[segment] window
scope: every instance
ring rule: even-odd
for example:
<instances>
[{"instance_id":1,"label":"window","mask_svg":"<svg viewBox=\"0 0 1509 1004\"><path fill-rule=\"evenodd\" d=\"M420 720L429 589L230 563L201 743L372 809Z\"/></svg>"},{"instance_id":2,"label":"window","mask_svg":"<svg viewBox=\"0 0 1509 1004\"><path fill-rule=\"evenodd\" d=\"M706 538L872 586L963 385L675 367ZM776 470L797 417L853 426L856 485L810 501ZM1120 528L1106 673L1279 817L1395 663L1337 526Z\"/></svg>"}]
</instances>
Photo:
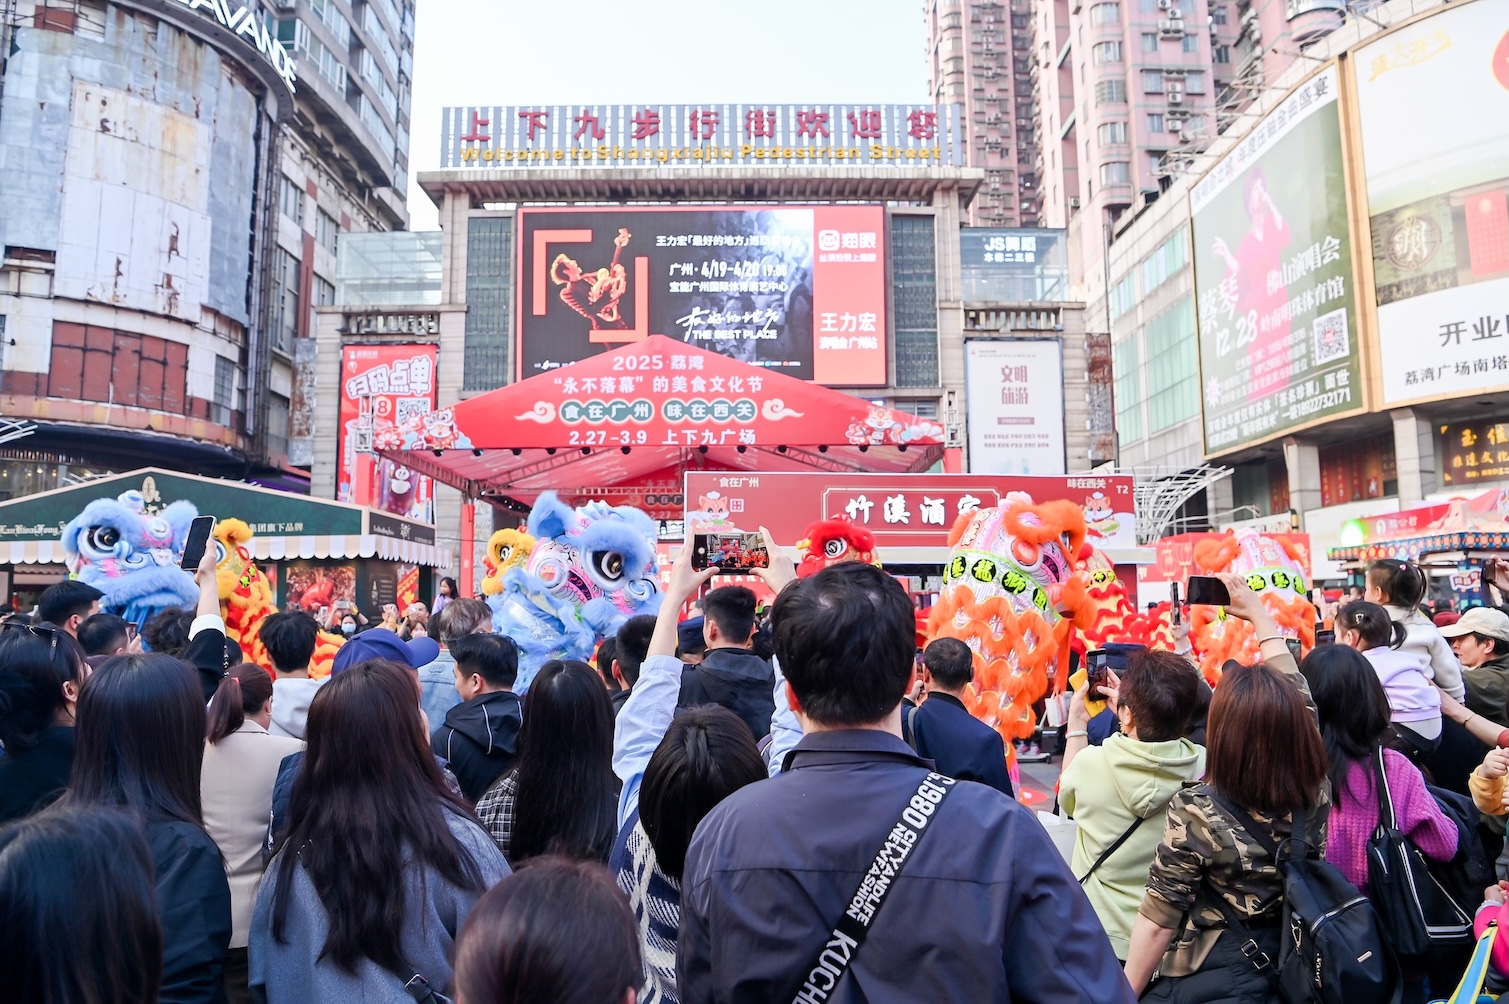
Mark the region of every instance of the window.
<instances>
[{"instance_id":1,"label":"window","mask_svg":"<svg viewBox=\"0 0 1509 1004\"><path fill-rule=\"evenodd\" d=\"M329 83L344 96L346 88L346 68L333 52L314 36L304 22L291 20L278 22L278 39L291 54L303 54L319 76ZM301 65L300 76L305 76Z\"/></svg>"},{"instance_id":2,"label":"window","mask_svg":"<svg viewBox=\"0 0 1509 1004\"><path fill-rule=\"evenodd\" d=\"M1148 154L1148 167L1149 173L1155 176L1159 175L1164 169L1162 164L1162 160L1164 155L1164 151L1150 151Z\"/></svg>"},{"instance_id":3,"label":"window","mask_svg":"<svg viewBox=\"0 0 1509 1004\"><path fill-rule=\"evenodd\" d=\"M1118 440L1122 447L1143 438L1142 425L1142 406L1143 400L1140 333L1134 333L1131 337L1113 346L1113 377Z\"/></svg>"},{"instance_id":4,"label":"window","mask_svg":"<svg viewBox=\"0 0 1509 1004\"><path fill-rule=\"evenodd\" d=\"M1161 133L1165 131L1165 122L1163 113L1150 113L1147 115L1148 131L1155 133Z\"/></svg>"},{"instance_id":5,"label":"window","mask_svg":"<svg viewBox=\"0 0 1509 1004\"><path fill-rule=\"evenodd\" d=\"M513 277L513 219L509 217L478 217L467 221L466 285L467 311L465 317L463 391L491 390L511 381L509 351L512 335L509 291Z\"/></svg>"},{"instance_id":6,"label":"window","mask_svg":"<svg viewBox=\"0 0 1509 1004\"><path fill-rule=\"evenodd\" d=\"M1090 23L1095 26L1116 25L1120 23L1120 3L1099 3L1090 8Z\"/></svg>"},{"instance_id":7,"label":"window","mask_svg":"<svg viewBox=\"0 0 1509 1004\"><path fill-rule=\"evenodd\" d=\"M375 7L368 3L364 8L363 25L371 38L391 75L396 77L400 68L397 52L387 32L376 15Z\"/></svg>"},{"instance_id":8,"label":"window","mask_svg":"<svg viewBox=\"0 0 1509 1004\"><path fill-rule=\"evenodd\" d=\"M233 360L217 355L215 361L214 385L210 420L221 426L230 427L232 410L234 405L235 381L235 364Z\"/></svg>"},{"instance_id":9,"label":"window","mask_svg":"<svg viewBox=\"0 0 1509 1004\"><path fill-rule=\"evenodd\" d=\"M285 175L280 180L279 203L282 214L297 224L302 228L305 192L303 188Z\"/></svg>"},{"instance_id":10,"label":"window","mask_svg":"<svg viewBox=\"0 0 1509 1004\"><path fill-rule=\"evenodd\" d=\"M1215 25L1224 25L1228 23L1228 15L1226 6L1212 6L1210 10L1212 21Z\"/></svg>"},{"instance_id":11,"label":"window","mask_svg":"<svg viewBox=\"0 0 1509 1004\"><path fill-rule=\"evenodd\" d=\"M1142 87L1143 92L1148 94L1163 93L1165 89L1165 80L1163 70L1159 69L1145 69L1141 71Z\"/></svg>"},{"instance_id":12,"label":"window","mask_svg":"<svg viewBox=\"0 0 1509 1004\"><path fill-rule=\"evenodd\" d=\"M1127 99L1125 81L1118 79L1103 80L1096 83L1095 87L1096 101L1097 105L1112 103L1125 103Z\"/></svg>"},{"instance_id":13,"label":"window","mask_svg":"<svg viewBox=\"0 0 1509 1004\"><path fill-rule=\"evenodd\" d=\"M395 149L395 138L380 116L374 103L364 94L360 94L358 105L359 118L377 141L379 148L387 152L389 162L391 164Z\"/></svg>"},{"instance_id":14,"label":"window","mask_svg":"<svg viewBox=\"0 0 1509 1004\"><path fill-rule=\"evenodd\" d=\"M1158 36L1154 33L1141 33L1141 49L1145 52L1158 52Z\"/></svg>"},{"instance_id":15,"label":"window","mask_svg":"<svg viewBox=\"0 0 1509 1004\"><path fill-rule=\"evenodd\" d=\"M1126 122L1109 122L1099 126L1097 131L1098 139L1101 145L1124 144L1128 142L1128 131Z\"/></svg>"},{"instance_id":16,"label":"window","mask_svg":"<svg viewBox=\"0 0 1509 1004\"><path fill-rule=\"evenodd\" d=\"M269 394L267 418L265 430L267 447L269 452L286 456L288 447L290 401L288 397L273 392Z\"/></svg>"},{"instance_id":17,"label":"window","mask_svg":"<svg viewBox=\"0 0 1509 1004\"><path fill-rule=\"evenodd\" d=\"M892 406L894 410L907 413L923 419L935 420L939 419L939 407L936 399L903 399L894 401Z\"/></svg>"},{"instance_id":18,"label":"window","mask_svg":"<svg viewBox=\"0 0 1509 1004\"><path fill-rule=\"evenodd\" d=\"M1156 433L1199 415L1199 383L1196 332L1192 299L1186 296L1170 308L1148 322L1145 329L1145 370L1149 433Z\"/></svg>"},{"instance_id":19,"label":"window","mask_svg":"<svg viewBox=\"0 0 1509 1004\"><path fill-rule=\"evenodd\" d=\"M398 117L398 96L384 75L377 61L369 50L362 49L358 58L358 67L361 78L371 86L371 90L377 97L378 103L387 111L390 118L396 121Z\"/></svg>"},{"instance_id":20,"label":"window","mask_svg":"<svg viewBox=\"0 0 1509 1004\"><path fill-rule=\"evenodd\" d=\"M1158 5L1157 0L1138 0L1138 10L1142 13L1155 13L1158 9Z\"/></svg>"},{"instance_id":21,"label":"window","mask_svg":"<svg viewBox=\"0 0 1509 1004\"><path fill-rule=\"evenodd\" d=\"M1111 316L1113 321L1121 316L1131 309L1136 300L1136 275L1134 271L1128 273L1111 288L1110 298L1111 302Z\"/></svg>"},{"instance_id":22,"label":"window","mask_svg":"<svg viewBox=\"0 0 1509 1004\"><path fill-rule=\"evenodd\" d=\"M1092 50L1092 60L1097 65L1119 63L1123 62L1122 45L1121 41L1108 41L1095 44Z\"/></svg>"},{"instance_id":23,"label":"window","mask_svg":"<svg viewBox=\"0 0 1509 1004\"><path fill-rule=\"evenodd\" d=\"M334 0L309 0L309 6L333 34L340 48L348 50L350 43L350 24L338 10Z\"/></svg>"},{"instance_id":24,"label":"window","mask_svg":"<svg viewBox=\"0 0 1509 1004\"><path fill-rule=\"evenodd\" d=\"M322 209L317 209L315 228L315 236L316 242L332 254L337 253L337 245L339 225L336 219Z\"/></svg>"},{"instance_id":25,"label":"window","mask_svg":"<svg viewBox=\"0 0 1509 1004\"><path fill-rule=\"evenodd\" d=\"M1128 162L1122 161L1114 161L1102 164L1100 170L1100 182L1104 186L1130 183L1130 166Z\"/></svg>"},{"instance_id":26,"label":"window","mask_svg":"<svg viewBox=\"0 0 1509 1004\"><path fill-rule=\"evenodd\" d=\"M1188 72L1185 78L1185 91L1190 94L1206 94L1206 74L1202 71Z\"/></svg>"},{"instance_id":27,"label":"window","mask_svg":"<svg viewBox=\"0 0 1509 1004\"><path fill-rule=\"evenodd\" d=\"M297 322L299 305L300 260L282 248L277 246L274 251L274 277L269 318L270 334L273 347L285 353L290 350L292 340L297 334Z\"/></svg>"},{"instance_id":28,"label":"window","mask_svg":"<svg viewBox=\"0 0 1509 1004\"><path fill-rule=\"evenodd\" d=\"M1182 41L1182 51L1186 53L1197 53L1199 50L1199 36L1193 33L1184 34Z\"/></svg>"},{"instance_id":29,"label":"window","mask_svg":"<svg viewBox=\"0 0 1509 1004\"><path fill-rule=\"evenodd\" d=\"M931 215L895 214L891 219L893 290L896 368L895 381L897 387L937 387L939 380L936 279L937 275L935 220Z\"/></svg>"},{"instance_id":30,"label":"window","mask_svg":"<svg viewBox=\"0 0 1509 1004\"><path fill-rule=\"evenodd\" d=\"M1202 134L1205 127L1203 115L1193 115L1188 117L1185 126L1185 131L1193 135L1198 135Z\"/></svg>"},{"instance_id":31,"label":"window","mask_svg":"<svg viewBox=\"0 0 1509 1004\"><path fill-rule=\"evenodd\" d=\"M1231 59L1230 45L1217 45L1213 47L1213 62L1216 64L1229 64Z\"/></svg>"},{"instance_id":32,"label":"window","mask_svg":"<svg viewBox=\"0 0 1509 1004\"><path fill-rule=\"evenodd\" d=\"M1142 287L1146 296L1165 282L1188 263L1185 231L1179 230L1141 262L1142 278Z\"/></svg>"},{"instance_id":33,"label":"window","mask_svg":"<svg viewBox=\"0 0 1509 1004\"><path fill-rule=\"evenodd\" d=\"M317 274L313 279L313 294L315 306L326 306L335 304L335 285Z\"/></svg>"}]
</instances>

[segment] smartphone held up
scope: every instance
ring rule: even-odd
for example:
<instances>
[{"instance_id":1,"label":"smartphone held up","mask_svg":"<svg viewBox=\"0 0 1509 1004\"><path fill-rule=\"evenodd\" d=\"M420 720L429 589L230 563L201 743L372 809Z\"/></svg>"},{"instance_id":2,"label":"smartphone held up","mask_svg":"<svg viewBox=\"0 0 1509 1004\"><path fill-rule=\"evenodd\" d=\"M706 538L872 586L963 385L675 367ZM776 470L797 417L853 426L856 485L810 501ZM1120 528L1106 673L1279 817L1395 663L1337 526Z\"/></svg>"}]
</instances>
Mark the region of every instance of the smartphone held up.
<instances>
[{"instance_id":1,"label":"smartphone held up","mask_svg":"<svg viewBox=\"0 0 1509 1004\"><path fill-rule=\"evenodd\" d=\"M1231 602L1230 594L1224 582L1214 576L1190 576L1186 589L1186 601L1192 605L1228 606Z\"/></svg>"},{"instance_id":2,"label":"smartphone held up","mask_svg":"<svg viewBox=\"0 0 1509 1004\"><path fill-rule=\"evenodd\" d=\"M717 568L720 574L735 574L769 566L769 555L763 535L758 532L731 532L727 533L697 534L693 536L691 564L698 571L713 567Z\"/></svg>"},{"instance_id":3,"label":"smartphone held up","mask_svg":"<svg viewBox=\"0 0 1509 1004\"><path fill-rule=\"evenodd\" d=\"M194 518L189 529L180 566L185 570L193 572L197 569L203 557L217 521L213 515L202 515Z\"/></svg>"}]
</instances>

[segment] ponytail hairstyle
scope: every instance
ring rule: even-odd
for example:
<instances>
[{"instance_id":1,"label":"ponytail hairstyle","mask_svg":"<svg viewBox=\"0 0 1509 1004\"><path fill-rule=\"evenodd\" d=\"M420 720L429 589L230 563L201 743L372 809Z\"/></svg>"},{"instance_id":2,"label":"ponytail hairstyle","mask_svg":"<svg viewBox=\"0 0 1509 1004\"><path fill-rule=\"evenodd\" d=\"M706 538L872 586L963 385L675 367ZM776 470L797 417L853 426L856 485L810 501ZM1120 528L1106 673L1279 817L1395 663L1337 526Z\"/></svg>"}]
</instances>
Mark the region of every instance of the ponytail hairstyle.
<instances>
[{"instance_id":1,"label":"ponytail hairstyle","mask_svg":"<svg viewBox=\"0 0 1509 1004\"><path fill-rule=\"evenodd\" d=\"M1371 565L1367 574L1367 582L1381 594L1383 603L1411 610L1419 607L1428 591L1428 581L1422 569L1416 563L1394 559L1380 559Z\"/></svg>"},{"instance_id":2,"label":"ponytail hairstyle","mask_svg":"<svg viewBox=\"0 0 1509 1004\"><path fill-rule=\"evenodd\" d=\"M209 705L207 723L207 739L212 744L217 744L242 726L248 717L257 713L273 695L273 682L266 670L254 663L242 663L231 667L222 677Z\"/></svg>"},{"instance_id":3,"label":"ponytail hairstyle","mask_svg":"<svg viewBox=\"0 0 1509 1004\"><path fill-rule=\"evenodd\" d=\"M1354 631L1360 636L1363 650L1384 647L1397 649L1404 643L1407 629L1400 623L1392 620L1382 606L1364 601L1352 601L1342 606L1337 615L1337 622L1342 628Z\"/></svg>"}]
</instances>

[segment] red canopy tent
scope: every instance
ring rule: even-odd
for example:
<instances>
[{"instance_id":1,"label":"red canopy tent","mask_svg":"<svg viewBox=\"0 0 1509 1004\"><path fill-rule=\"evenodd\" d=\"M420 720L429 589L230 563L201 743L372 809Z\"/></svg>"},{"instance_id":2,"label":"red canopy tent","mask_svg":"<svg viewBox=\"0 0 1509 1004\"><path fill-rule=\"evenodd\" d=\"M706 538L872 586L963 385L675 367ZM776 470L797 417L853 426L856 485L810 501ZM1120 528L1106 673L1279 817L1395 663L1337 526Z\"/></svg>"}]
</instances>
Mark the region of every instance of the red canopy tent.
<instances>
[{"instance_id":1,"label":"red canopy tent","mask_svg":"<svg viewBox=\"0 0 1509 1004\"><path fill-rule=\"evenodd\" d=\"M527 505L543 490L555 490L565 497L590 496L642 505L631 498L656 493L680 494L682 474L689 469L748 471L916 472L928 470L943 457L945 432L942 425L656 334L593 358L570 364L411 420L407 425L374 428L374 448L383 456L460 490L469 499L502 494Z\"/></svg>"}]
</instances>

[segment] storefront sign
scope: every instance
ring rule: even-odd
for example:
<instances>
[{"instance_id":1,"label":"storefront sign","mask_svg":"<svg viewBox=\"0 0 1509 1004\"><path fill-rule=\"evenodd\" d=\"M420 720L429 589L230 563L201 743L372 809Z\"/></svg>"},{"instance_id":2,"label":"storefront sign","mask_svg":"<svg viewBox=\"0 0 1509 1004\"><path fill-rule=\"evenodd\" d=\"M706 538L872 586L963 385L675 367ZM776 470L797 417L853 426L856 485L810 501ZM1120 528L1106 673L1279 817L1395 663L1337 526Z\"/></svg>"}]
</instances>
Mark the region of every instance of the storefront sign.
<instances>
[{"instance_id":1,"label":"storefront sign","mask_svg":"<svg viewBox=\"0 0 1509 1004\"><path fill-rule=\"evenodd\" d=\"M447 107L442 112L441 168L720 166L955 166L964 165L962 105L682 105L478 106Z\"/></svg>"},{"instance_id":2,"label":"storefront sign","mask_svg":"<svg viewBox=\"0 0 1509 1004\"><path fill-rule=\"evenodd\" d=\"M1342 162L1337 70L1328 66L1300 86L1251 130L1191 191L1200 355L1206 452L1215 455L1274 438L1293 428L1360 410L1364 404L1353 287L1352 251Z\"/></svg>"},{"instance_id":3,"label":"storefront sign","mask_svg":"<svg viewBox=\"0 0 1509 1004\"><path fill-rule=\"evenodd\" d=\"M700 533L769 528L780 545L794 544L813 521L843 515L875 535L883 559L886 545L947 547L949 533L961 513L1001 504L1011 492L1027 492L1036 503L1066 498L1083 508L1089 529L1089 542L1100 548L1137 547L1131 476L1057 477L926 474L834 474L825 472L760 474L691 472L686 475L686 518L689 532Z\"/></svg>"},{"instance_id":4,"label":"storefront sign","mask_svg":"<svg viewBox=\"0 0 1509 1004\"><path fill-rule=\"evenodd\" d=\"M1063 408L1062 349L1058 340L994 339L966 341L966 398L968 413L969 469L974 473L1053 475L1065 473L1066 462Z\"/></svg>"},{"instance_id":5,"label":"storefront sign","mask_svg":"<svg viewBox=\"0 0 1509 1004\"><path fill-rule=\"evenodd\" d=\"M527 377L599 354L604 347L638 342L657 333L737 360L828 385L884 385L886 381L885 211L881 206L808 206L576 209L523 209L518 212L519 265L517 291L520 377Z\"/></svg>"},{"instance_id":6,"label":"storefront sign","mask_svg":"<svg viewBox=\"0 0 1509 1004\"><path fill-rule=\"evenodd\" d=\"M1442 480L1445 485L1465 485L1509 480L1509 420L1497 421L1489 419L1472 422L1438 425L1442 459Z\"/></svg>"},{"instance_id":7,"label":"storefront sign","mask_svg":"<svg viewBox=\"0 0 1509 1004\"><path fill-rule=\"evenodd\" d=\"M256 50L264 60L271 64L290 92L294 94L297 76L293 58L269 30L270 18L254 3L247 5L236 4L234 0L177 0L191 11L202 10L203 16L212 17L221 25L242 38L246 45Z\"/></svg>"},{"instance_id":8,"label":"storefront sign","mask_svg":"<svg viewBox=\"0 0 1509 1004\"><path fill-rule=\"evenodd\" d=\"M421 421L434 411L437 347L432 344L399 344L393 345L345 346L342 350L338 443L338 500L374 507L421 523L433 523L431 480L391 461L377 458L373 452L393 440L396 428L410 421Z\"/></svg>"}]
</instances>

